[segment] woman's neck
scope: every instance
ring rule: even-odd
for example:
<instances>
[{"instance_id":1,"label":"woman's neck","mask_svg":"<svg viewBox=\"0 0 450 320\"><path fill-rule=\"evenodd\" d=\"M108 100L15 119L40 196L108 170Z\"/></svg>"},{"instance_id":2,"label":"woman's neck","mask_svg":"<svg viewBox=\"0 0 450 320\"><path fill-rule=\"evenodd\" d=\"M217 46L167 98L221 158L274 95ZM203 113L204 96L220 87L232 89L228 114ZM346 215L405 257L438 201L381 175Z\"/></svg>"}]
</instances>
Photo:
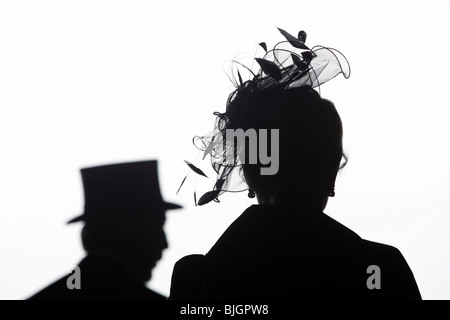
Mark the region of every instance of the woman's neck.
<instances>
[{"instance_id":1,"label":"woman's neck","mask_svg":"<svg viewBox=\"0 0 450 320\"><path fill-rule=\"evenodd\" d=\"M328 200L328 196L326 195L311 194L310 192L305 192L305 190L300 190L293 188L282 188L277 191L264 193L260 191L256 191L256 196L259 204L278 204L291 205L311 210L323 212L326 207Z\"/></svg>"}]
</instances>

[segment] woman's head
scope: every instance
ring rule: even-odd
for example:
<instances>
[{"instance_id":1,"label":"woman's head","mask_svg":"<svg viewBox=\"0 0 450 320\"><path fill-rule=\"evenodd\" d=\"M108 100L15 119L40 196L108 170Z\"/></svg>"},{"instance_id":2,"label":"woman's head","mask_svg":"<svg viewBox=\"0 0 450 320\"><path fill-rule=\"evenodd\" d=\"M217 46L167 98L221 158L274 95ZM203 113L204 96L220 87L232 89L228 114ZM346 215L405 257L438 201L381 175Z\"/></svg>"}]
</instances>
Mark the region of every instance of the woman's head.
<instances>
[{"instance_id":1,"label":"woman's head","mask_svg":"<svg viewBox=\"0 0 450 320\"><path fill-rule=\"evenodd\" d=\"M194 143L205 152L203 156L210 155L212 165L217 174L217 179L212 191L205 193L197 203L201 205L217 199L224 192L241 190L233 177L237 167L249 186L260 195L269 194L278 199L294 192L303 194L305 198L322 197L333 193L334 182L343 157L342 144L342 122L332 102L321 98L315 88L341 74L347 79L350 75L350 68L347 60L338 50L321 46L309 47L305 45L306 33L300 30L297 38L283 30L278 29L286 40L278 43L269 51L265 43L259 43L265 52L263 58L255 58L259 69L257 73L236 60L232 65L236 67L232 76L236 89L228 98L226 111L222 113L215 112L217 117L213 135L194 138ZM250 72L250 80L244 82L238 69ZM272 171L271 163L267 166L267 159L275 157L277 164ZM259 157L265 155L261 161L255 161L255 152ZM233 133L231 138L227 139L227 132ZM242 143L246 138L251 144ZM262 175L261 168L268 173ZM266 137L267 141L259 145Z\"/></svg>"},{"instance_id":2,"label":"woman's head","mask_svg":"<svg viewBox=\"0 0 450 320\"><path fill-rule=\"evenodd\" d=\"M257 132L266 128L268 133L273 129L279 129L279 169L275 175L262 175L260 170L264 165L260 162L252 164L244 160L242 170L245 179L250 188L260 194L267 194L280 196L279 192L286 193L286 189L307 192L311 196L326 196L333 191L335 179L343 158L342 139L343 133L341 119L334 105L331 101L322 98L315 90L308 86L304 86L288 90L282 89L260 90L248 82L240 89L231 94L227 104L227 128L236 130L240 128L244 130L253 129ZM267 142L270 150L270 137Z\"/></svg>"}]
</instances>

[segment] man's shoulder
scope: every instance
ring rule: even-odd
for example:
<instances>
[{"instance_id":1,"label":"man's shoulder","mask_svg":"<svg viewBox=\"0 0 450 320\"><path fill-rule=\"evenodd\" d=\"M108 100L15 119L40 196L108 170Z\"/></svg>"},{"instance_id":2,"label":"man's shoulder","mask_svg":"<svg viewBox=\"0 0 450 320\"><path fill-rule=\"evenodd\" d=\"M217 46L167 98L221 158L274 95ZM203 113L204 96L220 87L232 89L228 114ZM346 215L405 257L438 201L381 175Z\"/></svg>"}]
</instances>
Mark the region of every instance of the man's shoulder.
<instances>
[{"instance_id":1,"label":"man's shoulder","mask_svg":"<svg viewBox=\"0 0 450 320\"><path fill-rule=\"evenodd\" d=\"M75 293L68 289L67 284L68 275L57 280L46 287L37 292L28 298L28 300L54 300L63 299L69 295Z\"/></svg>"}]
</instances>

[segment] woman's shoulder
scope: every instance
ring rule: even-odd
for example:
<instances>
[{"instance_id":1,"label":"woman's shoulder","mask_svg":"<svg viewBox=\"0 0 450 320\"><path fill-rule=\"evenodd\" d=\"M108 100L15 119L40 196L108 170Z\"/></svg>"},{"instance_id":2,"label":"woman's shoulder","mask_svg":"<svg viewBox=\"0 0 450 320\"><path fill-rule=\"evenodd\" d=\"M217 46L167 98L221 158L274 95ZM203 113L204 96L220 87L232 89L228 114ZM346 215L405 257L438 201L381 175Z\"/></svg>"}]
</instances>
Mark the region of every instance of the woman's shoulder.
<instances>
[{"instance_id":1,"label":"woman's shoulder","mask_svg":"<svg viewBox=\"0 0 450 320\"><path fill-rule=\"evenodd\" d=\"M205 256L201 254L192 254L183 257L176 262L173 269L171 283L170 294L169 299L172 300L197 299L203 299L203 290L202 285L205 274L206 267Z\"/></svg>"},{"instance_id":2,"label":"woman's shoulder","mask_svg":"<svg viewBox=\"0 0 450 320\"><path fill-rule=\"evenodd\" d=\"M399 249L391 245L379 242L368 240L362 237L357 233L353 230L341 223L336 220L325 214L321 214L321 227L324 232L330 236L332 241L339 241L339 239L343 240L347 245L350 241L354 245L355 249L363 251L372 256L377 255L381 255L391 257L397 257L395 258L403 257Z\"/></svg>"},{"instance_id":3,"label":"woman's shoulder","mask_svg":"<svg viewBox=\"0 0 450 320\"><path fill-rule=\"evenodd\" d=\"M326 231L330 235L347 240L353 242L358 249L361 249L371 254L372 255L381 254L393 257L402 257L401 251L392 245L387 244L373 241L366 239L362 237L356 232L343 224L332 218L326 214L321 214L321 225L325 233Z\"/></svg>"},{"instance_id":4,"label":"woman's shoulder","mask_svg":"<svg viewBox=\"0 0 450 320\"><path fill-rule=\"evenodd\" d=\"M347 256L349 261L353 261L360 271L365 273L367 278L378 279L382 290L375 290L379 296L388 296L393 299L421 299L421 295L413 273L401 251L395 246L388 244L364 239L348 228L328 216L329 223L331 223L341 232L347 234L347 236L352 234L356 235L345 250L342 258Z\"/></svg>"}]
</instances>

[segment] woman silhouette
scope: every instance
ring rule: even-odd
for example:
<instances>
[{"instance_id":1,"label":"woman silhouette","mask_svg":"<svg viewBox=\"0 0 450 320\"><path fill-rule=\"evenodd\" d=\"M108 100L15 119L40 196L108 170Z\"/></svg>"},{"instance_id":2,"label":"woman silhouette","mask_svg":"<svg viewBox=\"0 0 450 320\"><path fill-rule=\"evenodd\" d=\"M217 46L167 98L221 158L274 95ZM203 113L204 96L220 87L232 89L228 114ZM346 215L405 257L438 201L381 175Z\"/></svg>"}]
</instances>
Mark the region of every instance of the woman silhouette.
<instances>
[{"instance_id":1,"label":"woman silhouette","mask_svg":"<svg viewBox=\"0 0 450 320\"><path fill-rule=\"evenodd\" d=\"M310 49L305 45L306 33L302 31L295 37L280 29L285 39L268 52L265 43L260 44L265 51L263 58L256 58L260 70L252 75L250 80L242 82L241 72L237 71L236 90L228 97L226 113L215 113L217 117L215 129L211 136L197 138L206 154L211 154L212 164L218 175L214 188L198 200L200 205L216 199L224 192L233 190L234 173L239 173L248 186L249 197L256 196L259 204L250 207L232 223L206 255L190 255L179 260L173 270L170 299L398 299L422 299L413 275L399 250L391 246L364 240L354 232L323 213L329 197L335 195L334 186L337 173L347 162L342 145L342 123L334 104L330 101L322 98L314 88L342 73L347 78L350 73L348 62L338 50L319 46ZM265 161L251 161L252 152L270 149L272 159L278 159L278 171L274 174L262 174L262 169L270 165ZM250 139L236 139L230 134L239 129L256 132L258 141L256 150ZM270 134L262 140L262 132ZM238 61L234 66L243 67Z\"/></svg>"}]
</instances>

